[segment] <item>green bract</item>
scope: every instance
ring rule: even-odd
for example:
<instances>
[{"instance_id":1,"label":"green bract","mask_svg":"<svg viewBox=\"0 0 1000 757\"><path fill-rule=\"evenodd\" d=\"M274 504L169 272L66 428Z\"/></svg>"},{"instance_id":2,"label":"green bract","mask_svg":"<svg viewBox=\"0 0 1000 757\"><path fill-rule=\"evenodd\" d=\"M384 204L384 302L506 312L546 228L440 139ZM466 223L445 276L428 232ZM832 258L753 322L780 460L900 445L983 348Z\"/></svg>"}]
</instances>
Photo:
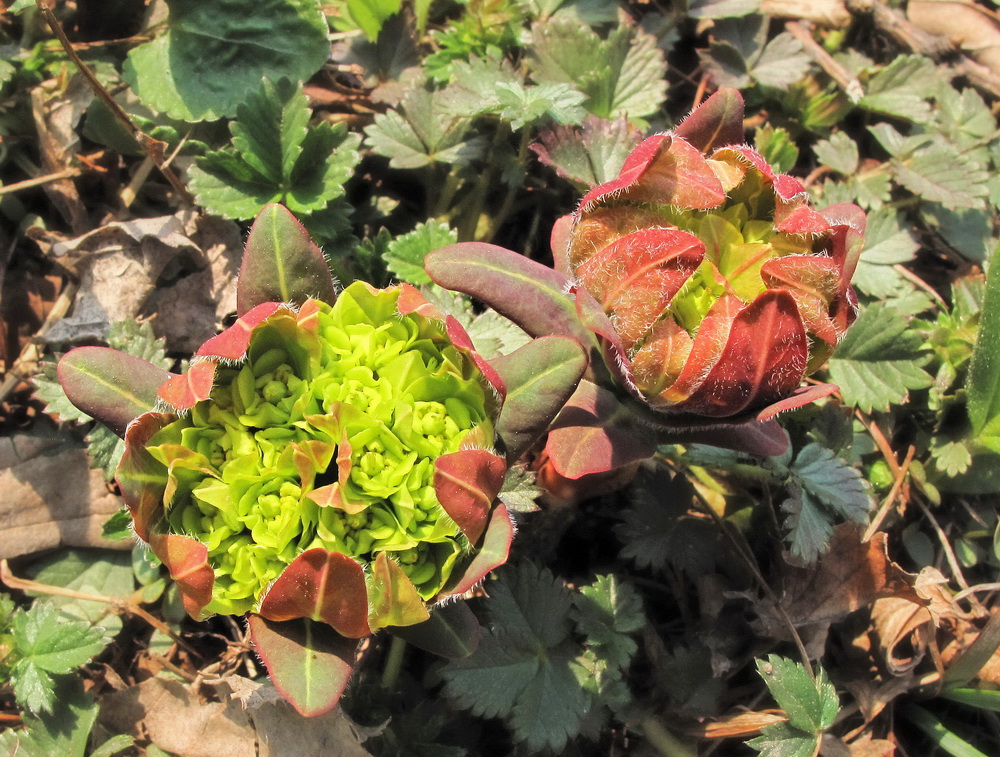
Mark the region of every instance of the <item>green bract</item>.
<instances>
[{"instance_id":1,"label":"green bract","mask_svg":"<svg viewBox=\"0 0 1000 757\"><path fill-rule=\"evenodd\" d=\"M468 444L480 447L494 438L489 407L494 400L472 359L452 344L441 321L397 312L398 289L377 291L356 283L343 292L332 306L310 299L297 314L282 308L253 329L245 362L218 366L209 397L154 434L145 448L167 471L162 503L170 532L191 537L206 545L214 577L211 600L201 612L240 614L256 609L270 585L301 552L319 547L370 564L383 551L403 570L424 600L439 594L459 559L470 550L469 541L438 501L434 486L435 460Z\"/></svg>"}]
</instances>

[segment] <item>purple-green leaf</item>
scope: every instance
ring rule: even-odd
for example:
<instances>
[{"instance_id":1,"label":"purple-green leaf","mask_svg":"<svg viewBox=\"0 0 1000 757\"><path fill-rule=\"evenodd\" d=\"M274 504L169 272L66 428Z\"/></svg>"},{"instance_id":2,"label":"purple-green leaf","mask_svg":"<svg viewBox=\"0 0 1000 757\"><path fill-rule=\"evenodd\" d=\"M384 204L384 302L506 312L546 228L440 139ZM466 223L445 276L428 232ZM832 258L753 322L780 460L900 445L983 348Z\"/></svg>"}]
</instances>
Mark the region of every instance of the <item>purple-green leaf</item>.
<instances>
[{"instance_id":1,"label":"purple-green leaf","mask_svg":"<svg viewBox=\"0 0 1000 757\"><path fill-rule=\"evenodd\" d=\"M539 337L508 355L497 358L492 363L507 387L507 394L497 426L497 432L504 442L508 460L514 462L541 436L575 390L587 367L587 354L577 341L562 336Z\"/></svg>"},{"instance_id":2,"label":"purple-green leaf","mask_svg":"<svg viewBox=\"0 0 1000 757\"><path fill-rule=\"evenodd\" d=\"M425 258L425 267L432 280L442 287L467 294L485 303L533 336L563 335L574 338L589 349L595 342L593 335L580 323L573 299L566 293L570 282L565 275L509 250L487 243L467 242L453 245L431 253Z\"/></svg>"},{"instance_id":3,"label":"purple-green leaf","mask_svg":"<svg viewBox=\"0 0 1000 757\"><path fill-rule=\"evenodd\" d=\"M153 409L157 399L157 389L174 375L143 359L114 350L100 347L81 347L68 352L58 363L59 380L68 398L75 406L102 422L118 435L122 437L128 424L140 415Z\"/></svg>"},{"instance_id":4,"label":"purple-green leaf","mask_svg":"<svg viewBox=\"0 0 1000 757\"><path fill-rule=\"evenodd\" d=\"M337 704L353 672L357 642L340 636L327 624L304 618L282 622L269 621L257 615L250 615L249 626L252 640L275 686L302 715L308 717L319 715L330 710Z\"/></svg>"},{"instance_id":5,"label":"purple-green leaf","mask_svg":"<svg viewBox=\"0 0 1000 757\"><path fill-rule=\"evenodd\" d=\"M515 530L506 505L498 505L492 512L490 520L475 557L462 573L440 596L459 596L470 590L484 578L490 571L506 562Z\"/></svg>"},{"instance_id":6,"label":"purple-green leaf","mask_svg":"<svg viewBox=\"0 0 1000 757\"><path fill-rule=\"evenodd\" d=\"M473 653L478 646L481 638L481 629L478 620L466 603L458 602L434 608L429 619L421 623L406 627L392 627L388 629L392 634L421 649L451 659L462 659Z\"/></svg>"},{"instance_id":7,"label":"purple-green leaf","mask_svg":"<svg viewBox=\"0 0 1000 757\"><path fill-rule=\"evenodd\" d=\"M287 208L277 204L269 204L262 209L252 226L245 249L238 281L237 298L237 312L242 316L256 306L268 302L285 302L300 304L310 297L332 303L336 296L335 283L321 251L311 240L308 233Z\"/></svg>"},{"instance_id":8,"label":"purple-green leaf","mask_svg":"<svg viewBox=\"0 0 1000 757\"><path fill-rule=\"evenodd\" d=\"M744 103L739 91L731 88L724 88L719 90L693 111L691 115L674 130L675 135L684 139L703 153L707 153L719 147L744 144L745 138L743 123Z\"/></svg>"}]
</instances>

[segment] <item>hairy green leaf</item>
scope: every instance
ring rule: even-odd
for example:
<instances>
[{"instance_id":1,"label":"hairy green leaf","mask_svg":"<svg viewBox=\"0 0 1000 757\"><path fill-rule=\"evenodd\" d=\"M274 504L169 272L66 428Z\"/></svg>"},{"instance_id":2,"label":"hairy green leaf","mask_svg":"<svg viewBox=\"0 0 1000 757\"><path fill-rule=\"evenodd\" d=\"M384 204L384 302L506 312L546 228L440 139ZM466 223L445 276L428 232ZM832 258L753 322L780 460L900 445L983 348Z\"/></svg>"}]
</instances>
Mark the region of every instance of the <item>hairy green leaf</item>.
<instances>
[{"instance_id":1,"label":"hairy green leaf","mask_svg":"<svg viewBox=\"0 0 1000 757\"><path fill-rule=\"evenodd\" d=\"M642 133L630 125L625 116L611 121L588 115L579 127L560 126L543 130L539 134L539 142L530 146L541 162L555 169L559 175L575 183L582 189L609 181L617 176L628 155L641 140Z\"/></svg>"},{"instance_id":2,"label":"hairy green leaf","mask_svg":"<svg viewBox=\"0 0 1000 757\"><path fill-rule=\"evenodd\" d=\"M764 757L815 757L820 736L813 734L806 733L785 723L778 723L765 726L761 728L761 735L747 742L749 746L756 750Z\"/></svg>"},{"instance_id":3,"label":"hairy green leaf","mask_svg":"<svg viewBox=\"0 0 1000 757\"><path fill-rule=\"evenodd\" d=\"M860 107L877 112L898 116L916 121L925 121L930 120L932 113L929 100L933 95L938 79L938 75L933 62L928 58L917 55L899 56L874 76L868 83L865 94L858 103Z\"/></svg>"},{"instance_id":4,"label":"hairy green leaf","mask_svg":"<svg viewBox=\"0 0 1000 757\"><path fill-rule=\"evenodd\" d=\"M839 701L833 686L822 667L816 670L814 679L801 663L772 654L765 660L757 660L757 669L775 700L788 716L790 725L808 733L818 734L832 726L839 708Z\"/></svg>"},{"instance_id":5,"label":"hairy green leaf","mask_svg":"<svg viewBox=\"0 0 1000 757\"><path fill-rule=\"evenodd\" d=\"M578 630L587 637L587 643L596 649L597 654L611 665L623 670L627 667L639 647L631 635L643 627L646 621L641 598L631 585L623 582L613 575L600 575L592 585L581 587L579 594L573 596L574 618Z\"/></svg>"},{"instance_id":6,"label":"hairy green leaf","mask_svg":"<svg viewBox=\"0 0 1000 757\"><path fill-rule=\"evenodd\" d=\"M815 155L822 163L840 173L849 176L857 170L859 162L859 154L856 142L842 130L832 134L828 140L820 140L816 142L813 148Z\"/></svg>"},{"instance_id":7,"label":"hairy green leaf","mask_svg":"<svg viewBox=\"0 0 1000 757\"><path fill-rule=\"evenodd\" d=\"M166 33L131 50L124 66L123 76L144 103L177 119L188 121L212 120L233 115L250 94L257 91L263 78L287 77L292 80L306 80L323 65L328 56L327 25L317 0L261 0L248 4L242 0L217 0L207 3L196 0L167 0L170 11Z\"/></svg>"},{"instance_id":8,"label":"hairy green leaf","mask_svg":"<svg viewBox=\"0 0 1000 757\"><path fill-rule=\"evenodd\" d=\"M26 713L22 719L27 730L8 729L0 733L0 753L22 757L86 757L89 736L98 715L98 707L92 696L84 692L80 680L64 679L57 687L52 712L44 712L36 716Z\"/></svg>"},{"instance_id":9,"label":"hairy green leaf","mask_svg":"<svg viewBox=\"0 0 1000 757\"><path fill-rule=\"evenodd\" d=\"M542 495L543 490L535 484L535 474L521 465L514 465L508 468L503 485L498 497L513 512L533 512L540 509L535 500Z\"/></svg>"},{"instance_id":10,"label":"hairy green leaf","mask_svg":"<svg viewBox=\"0 0 1000 757\"><path fill-rule=\"evenodd\" d=\"M935 141L905 157L896 157L891 162L892 170L897 181L915 194L929 201L939 202L949 208L978 206L988 194L987 182L989 175L984 166L958 150L952 145L943 141Z\"/></svg>"},{"instance_id":11,"label":"hairy green leaf","mask_svg":"<svg viewBox=\"0 0 1000 757\"><path fill-rule=\"evenodd\" d=\"M967 384L968 398L967 408L974 436L983 438L987 431L997 427L997 420L1000 416L1000 247L991 256L991 264L988 270L979 331L970 366ZM1000 433L993 432L988 447L1000 452Z\"/></svg>"},{"instance_id":12,"label":"hairy green leaf","mask_svg":"<svg viewBox=\"0 0 1000 757\"><path fill-rule=\"evenodd\" d=\"M888 410L890 405L905 402L908 397L908 390L926 388L933 384L933 379L921 366L927 362L920 352L920 336L908 330L907 321L885 304L873 304L864 309L837 348L829 364L830 378L840 387L845 403L870 413L873 409Z\"/></svg>"}]
</instances>

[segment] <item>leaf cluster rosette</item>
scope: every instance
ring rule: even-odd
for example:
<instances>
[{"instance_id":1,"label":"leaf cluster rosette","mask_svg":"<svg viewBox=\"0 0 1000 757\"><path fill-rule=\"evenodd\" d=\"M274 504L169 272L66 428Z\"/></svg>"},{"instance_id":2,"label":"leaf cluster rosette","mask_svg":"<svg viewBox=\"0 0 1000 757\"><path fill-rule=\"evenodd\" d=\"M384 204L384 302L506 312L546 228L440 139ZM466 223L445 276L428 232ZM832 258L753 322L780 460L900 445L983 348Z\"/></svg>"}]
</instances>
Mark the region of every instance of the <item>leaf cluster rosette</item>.
<instances>
[{"instance_id":1,"label":"leaf cluster rosette","mask_svg":"<svg viewBox=\"0 0 1000 757\"><path fill-rule=\"evenodd\" d=\"M506 452L539 436L574 388L587 364L581 348L567 338L537 340L503 366L510 381L474 351L470 338L454 318L444 317L408 284L380 290L357 281L337 295L325 259L287 210L274 204L261 212L248 239L238 286L238 321L202 346L183 375L174 375L142 360L105 348L77 348L60 361L60 379L71 402L124 436L126 449L116 476L137 533L169 569L191 617L249 613L252 638L277 687L305 714L317 714L335 705L353 668L354 647L347 643L382 628L397 629L429 623L422 645L446 654L450 642L433 640L466 628L458 648L473 647L479 628L459 611L433 620L428 609L443 599L465 593L507 557L514 527L506 508L497 499L507 468ZM524 365L554 355L564 367L545 404L531 398L538 379ZM509 387L514 391L509 409L504 405Z\"/></svg>"},{"instance_id":2,"label":"leaf cluster rosette","mask_svg":"<svg viewBox=\"0 0 1000 757\"><path fill-rule=\"evenodd\" d=\"M673 131L648 137L629 154L617 177L586 192L576 212L557 221L552 236L555 271L491 245L460 244L428 256L428 272L437 283L478 296L532 333L567 333L579 339L591 352L590 372L550 430L545 452L556 473L571 480L622 467L652 454L658 443L695 440L762 454L780 454L788 437L772 419L779 412L806 404L836 390L831 384L800 387L804 378L823 364L856 315L856 299L850 284L863 244L865 213L852 204L833 205L821 211L810 207L805 188L796 178L775 172L758 152L744 144L742 98L736 90L720 89ZM458 280L452 272L459 261L477 272Z\"/></svg>"}]
</instances>

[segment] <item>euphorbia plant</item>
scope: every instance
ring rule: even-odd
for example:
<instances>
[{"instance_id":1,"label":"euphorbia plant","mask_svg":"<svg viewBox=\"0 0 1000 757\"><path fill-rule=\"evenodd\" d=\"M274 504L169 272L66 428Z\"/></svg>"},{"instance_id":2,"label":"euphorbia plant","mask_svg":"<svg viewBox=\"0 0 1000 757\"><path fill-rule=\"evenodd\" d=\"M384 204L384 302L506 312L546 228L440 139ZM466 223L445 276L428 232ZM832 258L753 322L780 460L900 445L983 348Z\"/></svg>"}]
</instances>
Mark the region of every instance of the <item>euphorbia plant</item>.
<instances>
[{"instance_id":1,"label":"euphorbia plant","mask_svg":"<svg viewBox=\"0 0 1000 757\"><path fill-rule=\"evenodd\" d=\"M541 433L577 384L587 362L582 349L573 340L556 337L532 342L506 358L499 372L477 354L457 321L441 316L414 288L405 285L380 291L358 281L337 295L327 265L300 225L280 206L268 206L258 218L249 236L238 287L238 321L202 346L185 375L173 375L139 359L99 347L71 350L59 364L60 378L71 401L124 435L126 451L116 476L139 538L148 543L176 580L189 615L248 614L252 639L279 690L304 714L317 714L335 705L353 669L356 640L384 627L396 632L425 622L431 626L415 636L426 646L448 652L448 638L435 640L429 606L466 592L506 558L514 529L508 511L497 500L510 456L516 456ZM467 615L452 615L450 633L476 630Z\"/></svg>"},{"instance_id":2,"label":"euphorbia plant","mask_svg":"<svg viewBox=\"0 0 1000 757\"><path fill-rule=\"evenodd\" d=\"M652 454L659 442L698 440L762 454L777 454L787 445L787 436L772 419L778 412L805 404L836 390L831 384L801 388L803 378L822 364L854 318L855 298L850 283L863 243L865 216L855 205L835 205L818 212L809 206L805 189L797 179L776 173L756 151L744 144L742 98L736 90L719 90L673 131L645 139L628 157L616 179L590 189L574 214L558 221L552 235L555 271L502 248L478 243L459 244L428 256L427 271L438 284L476 296L534 334L568 334L588 346L592 358L589 373L550 430L544 453L558 475L572 479L615 470Z\"/></svg>"}]
</instances>

